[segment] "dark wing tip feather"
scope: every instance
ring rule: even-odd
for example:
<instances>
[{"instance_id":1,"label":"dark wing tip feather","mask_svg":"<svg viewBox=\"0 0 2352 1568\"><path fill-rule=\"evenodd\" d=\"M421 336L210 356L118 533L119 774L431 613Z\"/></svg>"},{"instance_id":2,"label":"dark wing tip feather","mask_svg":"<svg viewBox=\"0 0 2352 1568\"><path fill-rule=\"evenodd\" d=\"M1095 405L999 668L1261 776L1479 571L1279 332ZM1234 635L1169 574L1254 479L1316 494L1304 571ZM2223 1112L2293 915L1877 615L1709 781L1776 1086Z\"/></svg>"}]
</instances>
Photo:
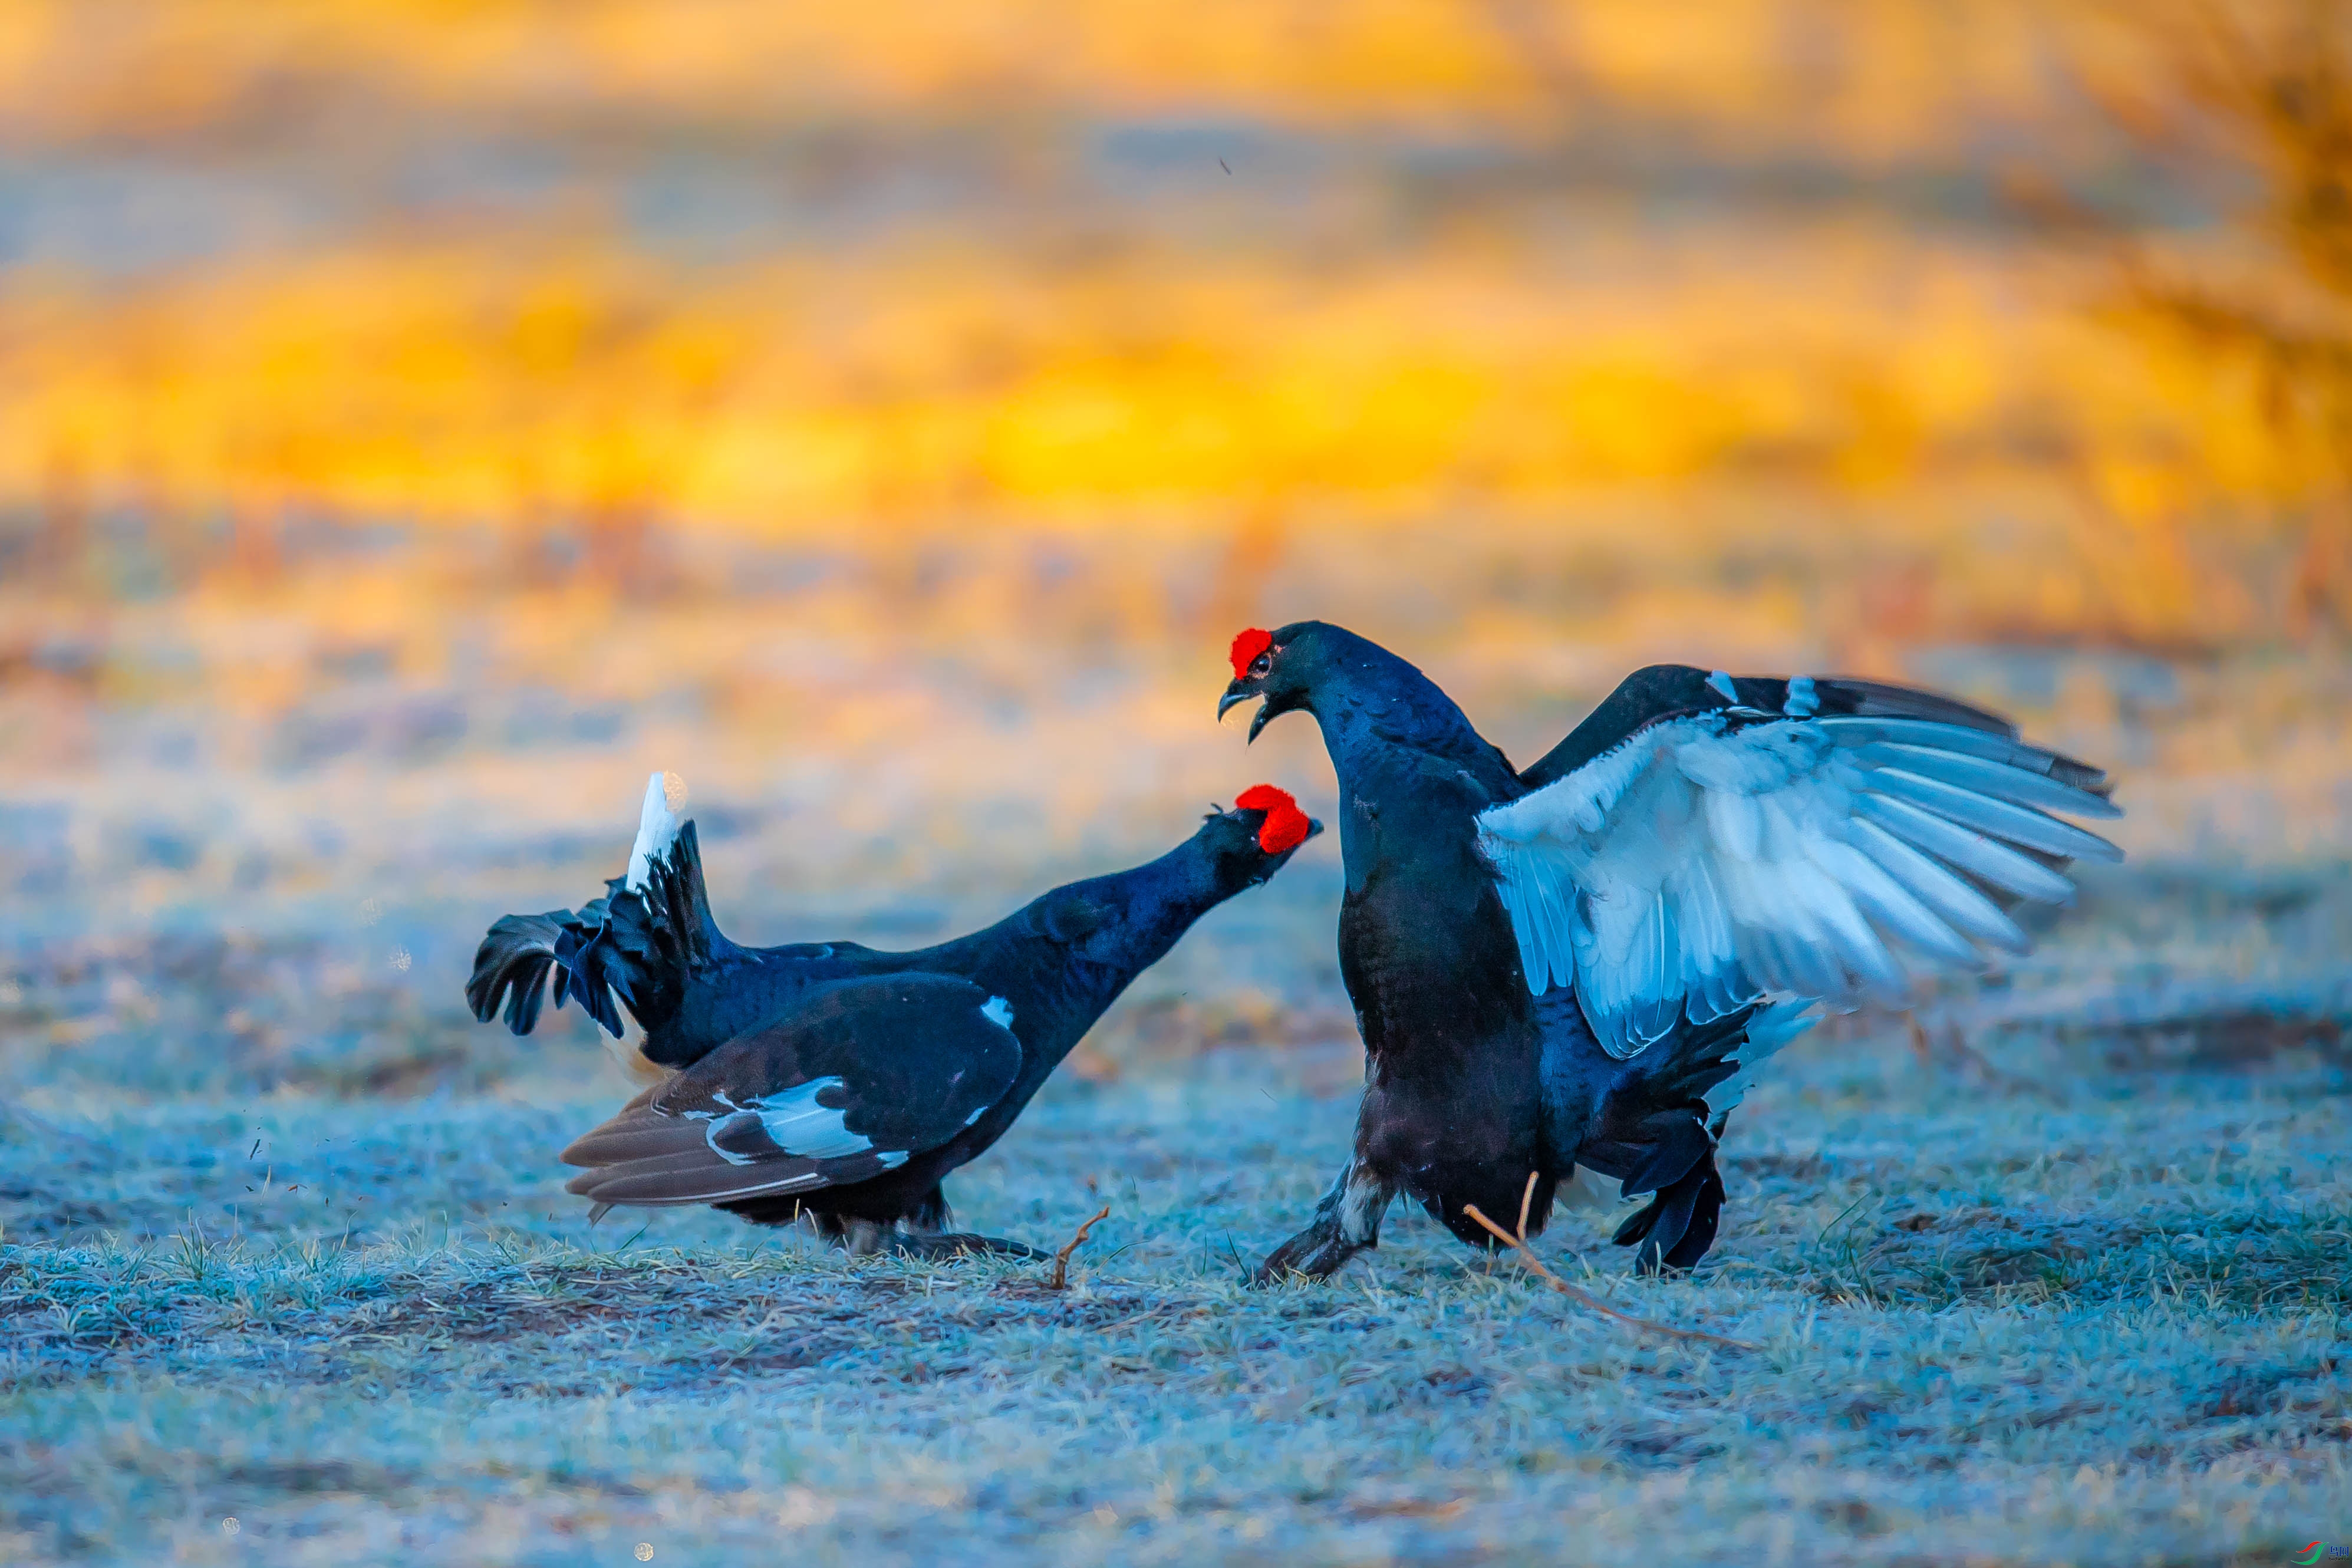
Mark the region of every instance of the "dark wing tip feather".
<instances>
[{"instance_id":1,"label":"dark wing tip feather","mask_svg":"<svg viewBox=\"0 0 2352 1568\"><path fill-rule=\"evenodd\" d=\"M587 1198L597 1206L685 1206L814 1190L877 1173L883 1167L869 1158L819 1159L781 1152L747 1160L713 1144L711 1121L660 1108L660 1096L677 1080L645 1090L614 1116L575 1140L561 1152L562 1163L583 1168L566 1183L566 1192Z\"/></svg>"},{"instance_id":2,"label":"dark wing tip feather","mask_svg":"<svg viewBox=\"0 0 2352 1568\"><path fill-rule=\"evenodd\" d=\"M2105 770L2061 753L2052 752L2051 756L2050 777L2106 801L2111 799L2114 783Z\"/></svg>"},{"instance_id":3,"label":"dark wing tip feather","mask_svg":"<svg viewBox=\"0 0 2352 1568\"><path fill-rule=\"evenodd\" d=\"M1815 689L1823 712L1849 713L1864 717L1915 718L1986 731L2014 740L2020 735L2017 726L2004 717L1940 693L1859 678L1826 677L1816 679Z\"/></svg>"},{"instance_id":4,"label":"dark wing tip feather","mask_svg":"<svg viewBox=\"0 0 2352 1568\"><path fill-rule=\"evenodd\" d=\"M2021 740L2020 727L2005 717L1941 693L1858 678L1828 677L1816 679L1822 711L1868 717L1916 719L1969 728L2015 741ZM2048 777L2104 799L2108 798L2114 786L2105 770L2038 746L2033 750L2047 757Z\"/></svg>"},{"instance_id":5,"label":"dark wing tip feather","mask_svg":"<svg viewBox=\"0 0 2352 1568\"><path fill-rule=\"evenodd\" d=\"M705 1146L702 1121L681 1117L655 1109L652 1100L667 1085L655 1085L610 1119L575 1138L558 1156L563 1163L589 1168Z\"/></svg>"},{"instance_id":6,"label":"dark wing tip feather","mask_svg":"<svg viewBox=\"0 0 2352 1568\"><path fill-rule=\"evenodd\" d=\"M566 1191L600 1205L682 1206L821 1188L833 1184L822 1162L798 1156L739 1164L726 1160L703 1143L694 1123L684 1123L691 1142L667 1153L605 1163L584 1171L567 1181Z\"/></svg>"}]
</instances>

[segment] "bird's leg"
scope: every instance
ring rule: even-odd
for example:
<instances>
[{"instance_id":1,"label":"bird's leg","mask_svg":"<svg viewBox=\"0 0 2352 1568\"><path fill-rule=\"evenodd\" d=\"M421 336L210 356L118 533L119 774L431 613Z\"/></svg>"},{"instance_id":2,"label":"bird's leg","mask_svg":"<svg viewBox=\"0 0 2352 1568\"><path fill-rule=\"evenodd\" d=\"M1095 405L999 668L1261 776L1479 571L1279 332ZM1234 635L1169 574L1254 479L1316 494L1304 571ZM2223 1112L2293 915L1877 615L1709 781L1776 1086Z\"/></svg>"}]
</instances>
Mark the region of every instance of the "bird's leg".
<instances>
[{"instance_id":1,"label":"bird's leg","mask_svg":"<svg viewBox=\"0 0 2352 1568\"><path fill-rule=\"evenodd\" d=\"M1269 1254L1251 1278L1253 1286L1266 1286L1295 1275L1318 1279L1330 1276L1360 1251L1378 1246L1378 1229L1396 1190L1392 1182L1379 1174L1359 1155L1349 1164L1319 1203L1311 1224Z\"/></svg>"},{"instance_id":2,"label":"bird's leg","mask_svg":"<svg viewBox=\"0 0 2352 1568\"><path fill-rule=\"evenodd\" d=\"M942 1184L935 1184L907 1217L906 1225L914 1232L935 1234L947 1231L952 1223L952 1214Z\"/></svg>"},{"instance_id":3,"label":"bird's leg","mask_svg":"<svg viewBox=\"0 0 2352 1568\"><path fill-rule=\"evenodd\" d=\"M870 1256L882 1249L886 1234L884 1227L873 1221L852 1217L845 1221L840 1244L847 1254L854 1257Z\"/></svg>"}]
</instances>

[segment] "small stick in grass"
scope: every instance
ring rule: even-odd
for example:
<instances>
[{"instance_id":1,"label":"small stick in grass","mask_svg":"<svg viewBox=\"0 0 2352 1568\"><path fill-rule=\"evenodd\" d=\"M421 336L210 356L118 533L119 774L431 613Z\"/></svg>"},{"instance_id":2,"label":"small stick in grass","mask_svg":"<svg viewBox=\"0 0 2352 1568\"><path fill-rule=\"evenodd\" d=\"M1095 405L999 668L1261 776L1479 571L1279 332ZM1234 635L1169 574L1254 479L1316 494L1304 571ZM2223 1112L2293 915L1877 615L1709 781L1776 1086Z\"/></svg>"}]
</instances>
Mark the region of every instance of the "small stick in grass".
<instances>
[{"instance_id":1,"label":"small stick in grass","mask_svg":"<svg viewBox=\"0 0 2352 1568\"><path fill-rule=\"evenodd\" d=\"M1714 1344L1743 1352L1756 1352L1759 1347L1739 1341L1698 1331L1680 1329L1638 1318L1614 1309L1594 1296L1558 1278L1534 1252L1526 1239L1526 1223L1538 1177L1532 1171L1523 1194L1517 1234L1507 1233L1473 1205L1465 1205L1463 1213L1517 1252L1528 1267L1557 1291L1599 1313L1636 1329L1680 1340Z\"/></svg>"},{"instance_id":2,"label":"small stick in grass","mask_svg":"<svg viewBox=\"0 0 2352 1568\"><path fill-rule=\"evenodd\" d=\"M1066 1289L1066 1268L1072 1255L1087 1239L1093 1226L1108 1216L1111 1211L1109 1205L1106 1205L1080 1226L1071 1239L1055 1254L1046 1288L1053 1290Z\"/></svg>"}]
</instances>

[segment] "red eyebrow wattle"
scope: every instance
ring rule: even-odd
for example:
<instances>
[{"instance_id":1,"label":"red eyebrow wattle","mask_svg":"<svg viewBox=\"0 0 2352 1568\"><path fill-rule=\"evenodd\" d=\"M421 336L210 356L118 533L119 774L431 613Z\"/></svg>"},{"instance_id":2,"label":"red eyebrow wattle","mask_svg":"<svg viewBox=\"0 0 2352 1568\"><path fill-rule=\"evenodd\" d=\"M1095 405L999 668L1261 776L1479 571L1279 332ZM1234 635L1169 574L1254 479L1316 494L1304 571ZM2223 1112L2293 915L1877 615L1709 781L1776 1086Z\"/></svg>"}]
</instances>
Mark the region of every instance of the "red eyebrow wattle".
<instances>
[{"instance_id":1,"label":"red eyebrow wattle","mask_svg":"<svg viewBox=\"0 0 2352 1568\"><path fill-rule=\"evenodd\" d=\"M1268 784L1257 784L1243 792L1235 800L1236 809L1255 809L1266 813L1257 838L1263 852L1276 855L1303 843L1309 834L1311 823L1290 794Z\"/></svg>"},{"instance_id":2,"label":"red eyebrow wattle","mask_svg":"<svg viewBox=\"0 0 2352 1568\"><path fill-rule=\"evenodd\" d=\"M1272 633L1255 627L1242 630L1234 639L1229 653L1235 679L1243 678L1255 659L1273 646Z\"/></svg>"}]
</instances>

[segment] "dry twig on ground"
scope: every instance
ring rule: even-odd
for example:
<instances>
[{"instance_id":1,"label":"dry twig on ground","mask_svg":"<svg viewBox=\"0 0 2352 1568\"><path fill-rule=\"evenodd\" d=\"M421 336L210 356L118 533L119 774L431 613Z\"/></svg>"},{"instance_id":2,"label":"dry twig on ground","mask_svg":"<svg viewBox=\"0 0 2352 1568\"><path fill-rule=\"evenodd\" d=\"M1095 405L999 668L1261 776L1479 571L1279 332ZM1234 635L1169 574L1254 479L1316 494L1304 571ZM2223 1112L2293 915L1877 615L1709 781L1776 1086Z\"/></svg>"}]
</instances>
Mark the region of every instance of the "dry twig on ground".
<instances>
[{"instance_id":1,"label":"dry twig on ground","mask_svg":"<svg viewBox=\"0 0 2352 1568\"><path fill-rule=\"evenodd\" d=\"M1755 1352L1759 1348L1748 1342L1698 1331L1679 1329L1630 1315L1613 1308L1590 1293L1570 1284L1554 1274L1533 1251L1526 1238L1527 1219L1538 1175L1531 1172L1523 1194L1517 1235L1504 1230L1473 1205L1465 1205L1464 1213L1518 1254L1524 1262L1556 1290L1599 1313L1636 1329L1685 1341L1708 1343L1743 1352Z\"/></svg>"},{"instance_id":2,"label":"dry twig on ground","mask_svg":"<svg viewBox=\"0 0 2352 1568\"><path fill-rule=\"evenodd\" d=\"M1068 1262L1077 1247L1086 1241L1094 1225L1108 1215L1111 1211L1109 1205L1105 1205L1080 1226L1073 1237L1055 1255L1046 1286L1048 1289L1060 1290L1066 1287L1066 1272Z\"/></svg>"}]
</instances>

